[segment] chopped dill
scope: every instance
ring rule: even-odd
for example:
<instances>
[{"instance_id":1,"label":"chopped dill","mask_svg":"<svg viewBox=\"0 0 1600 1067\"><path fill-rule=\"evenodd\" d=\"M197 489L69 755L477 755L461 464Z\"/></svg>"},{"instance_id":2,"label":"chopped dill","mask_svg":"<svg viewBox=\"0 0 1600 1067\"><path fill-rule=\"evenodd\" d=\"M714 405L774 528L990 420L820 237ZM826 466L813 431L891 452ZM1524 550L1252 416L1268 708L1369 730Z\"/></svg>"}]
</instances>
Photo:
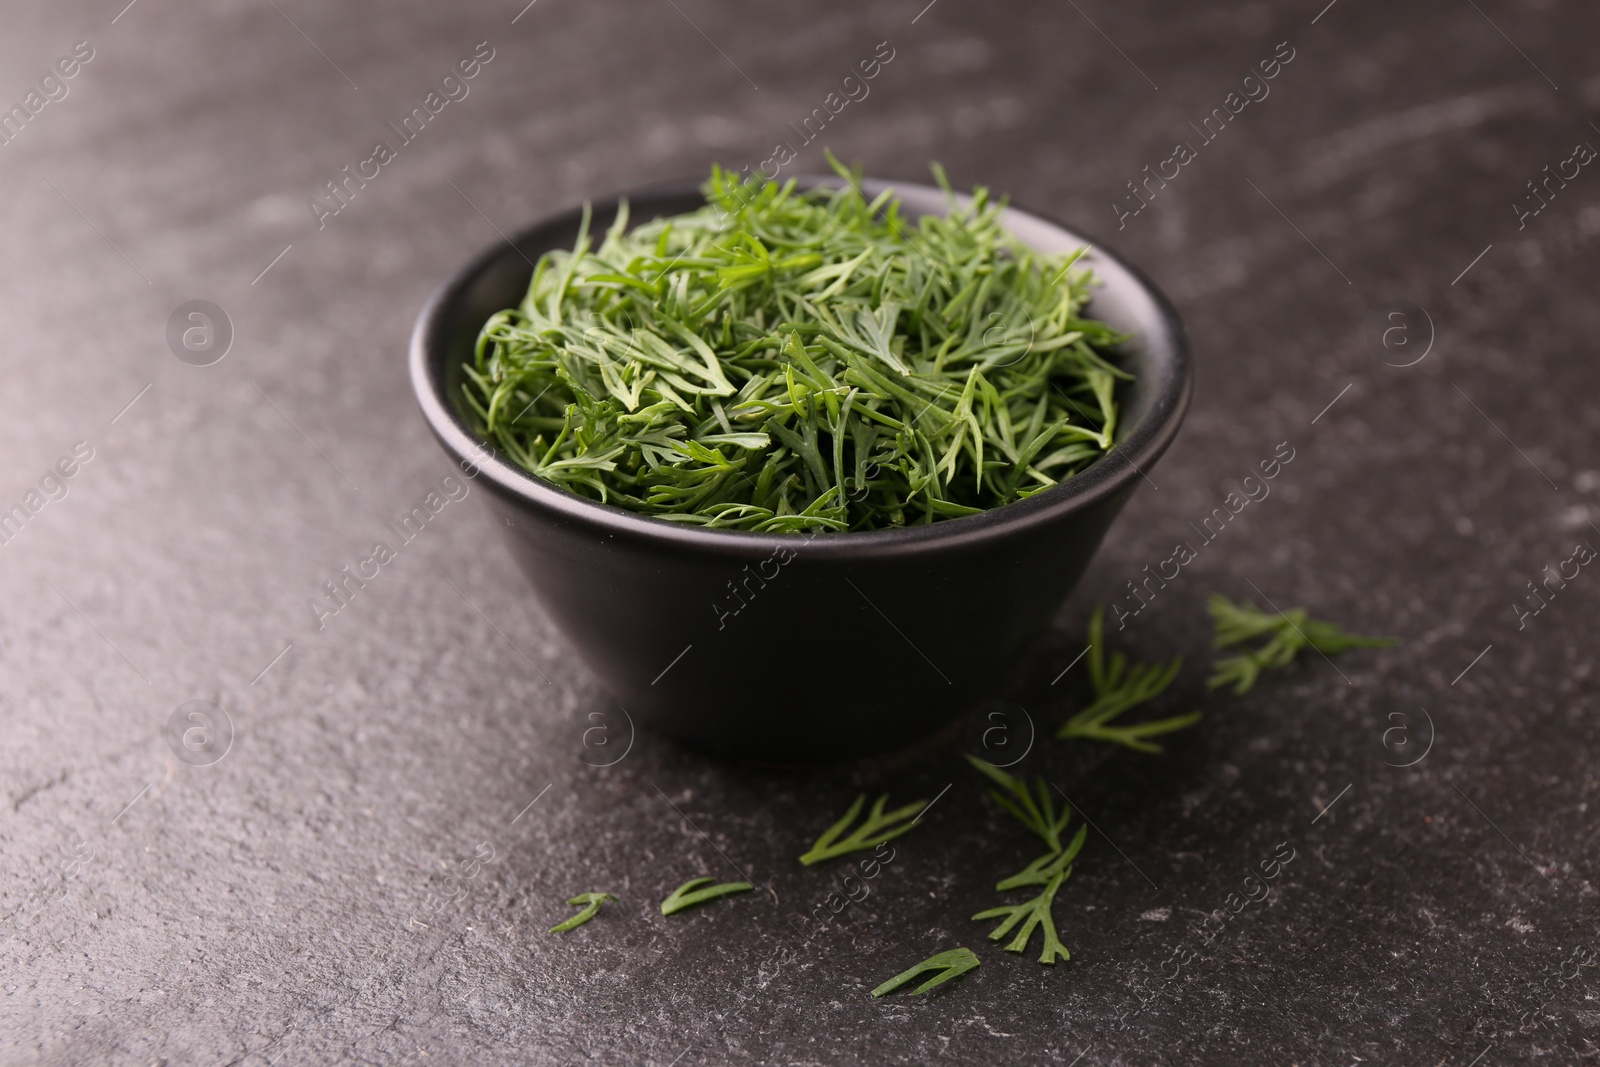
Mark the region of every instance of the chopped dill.
<instances>
[{"instance_id":1,"label":"chopped dill","mask_svg":"<svg viewBox=\"0 0 1600 1067\"><path fill-rule=\"evenodd\" d=\"M1004 947L1007 952L1020 953L1025 951L1035 929L1042 928L1043 944L1039 962L1050 966L1058 959L1070 959L1070 954L1058 938L1051 911L1054 898L1061 885L1070 874L1072 868L1068 865L1052 877L1042 892L1036 897L1022 904L1002 906L986 910L973 915L974 921L1005 917L988 936L992 940L998 940L1022 923L1015 937Z\"/></svg>"},{"instance_id":2,"label":"chopped dill","mask_svg":"<svg viewBox=\"0 0 1600 1067\"><path fill-rule=\"evenodd\" d=\"M1285 667L1308 647L1326 656L1357 648L1390 647L1398 642L1395 638L1366 636L1347 633L1335 624L1310 618L1305 608L1293 608L1285 612L1264 613L1249 602L1237 604L1218 594L1212 594L1208 607L1215 626L1213 647L1220 650L1269 634L1269 640L1244 653L1215 660L1208 686L1214 689L1232 685L1234 695L1243 695L1253 688L1262 670Z\"/></svg>"},{"instance_id":3,"label":"chopped dill","mask_svg":"<svg viewBox=\"0 0 1600 1067\"><path fill-rule=\"evenodd\" d=\"M1024 952L1036 928L1042 930L1043 946L1039 962L1050 966L1058 959L1070 959L1070 955L1059 939L1051 911L1056 893L1072 872L1072 864L1086 840L1086 823L1064 847L1060 836L1072 818L1071 806L1063 804L1058 813L1045 780L1036 777L1032 791L1025 781L970 755L968 762L1002 788L990 791L991 798L1044 841L1049 850L1018 873L997 883L997 892L1032 886L1044 887L1038 895L1025 903L992 908L973 915L975 921L1001 917L1003 921L987 936L996 941L1020 926L1015 937L1005 947L1006 952Z\"/></svg>"},{"instance_id":4,"label":"chopped dill","mask_svg":"<svg viewBox=\"0 0 1600 1067\"><path fill-rule=\"evenodd\" d=\"M980 966L981 960L969 949L961 947L937 954L917 964L911 968L891 978L871 991L871 997L880 998L913 981L925 973L940 972L910 991L909 996L921 995Z\"/></svg>"},{"instance_id":5,"label":"chopped dill","mask_svg":"<svg viewBox=\"0 0 1600 1067\"><path fill-rule=\"evenodd\" d=\"M1083 315L1094 279L1078 262L1086 249L1063 255L1029 250L1001 227L1003 205L980 186L969 204L911 221L891 191L868 200L858 191L862 177L829 158L845 185L800 191L794 182L744 184L734 172L713 168L702 209L629 227L627 204L597 242L589 233L588 212L574 249L543 254L521 305L498 312L482 327L463 393L474 429L532 475L590 499L675 522L764 532L867 530L929 523L1016 502L1073 476L1112 447L1117 427L1116 384L1133 376L1117 364L1118 331Z\"/></svg>"},{"instance_id":6,"label":"chopped dill","mask_svg":"<svg viewBox=\"0 0 1600 1067\"><path fill-rule=\"evenodd\" d=\"M1113 721L1128 711L1155 698L1168 688L1182 665L1181 655L1166 664L1129 664L1122 653L1114 653L1108 661L1105 655L1103 626L1104 606L1097 606L1090 619L1088 665L1094 700L1065 723L1055 735L1061 739L1079 738L1106 741L1147 753L1160 753L1163 749L1147 739L1191 726L1201 718L1200 712L1186 713L1159 720L1133 724L1112 725Z\"/></svg>"},{"instance_id":7,"label":"chopped dill","mask_svg":"<svg viewBox=\"0 0 1600 1067\"><path fill-rule=\"evenodd\" d=\"M748 891L754 888L752 883L744 881L713 884L714 878L702 877L690 880L673 891L659 906L662 916L669 916L685 909L729 895Z\"/></svg>"},{"instance_id":8,"label":"chopped dill","mask_svg":"<svg viewBox=\"0 0 1600 1067\"><path fill-rule=\"evenodd\" d=\"M1001 788L1004 792L991 789L989 794L992 799L1045 842L1051 853L1061 852L1062 846L1060 834L1070 822L1072 813L1070 806L1064 805L1058 814L1047 785L1042 778L1036 778L1032 793L1025 781L1007 773L994 765L969 754L966 758L973 766Z\"/></svg>"},{"instance_id":9,"label":"chopped dill","mask_svg":"<svg viewBox=\"0 0 1600 1067\"><path fill-rule=\"evenodd\" d=\"M888 799L887 794L880 796L864 821L847 836L842 836L859 815L867 796L862 793L839 821L825 831L799 861L808 866L855 851L869 850L913 829L927 802L919 800L887 813L883 811Z\"/></svg>"},{"instance_id":10,"label":"chopped dill","mask_svg":"<svg viewBox=\"0 0 1600 1067\"><path fill-rule=\"evenodd\" d=\"M613 895L601 892L589 892L575 896L567 901L570 906L583 906L581 911L552 928L550 933L563 933L568 932L586 923L596 915L603 904L616 899Z\"/></svg>"}]
</instances>

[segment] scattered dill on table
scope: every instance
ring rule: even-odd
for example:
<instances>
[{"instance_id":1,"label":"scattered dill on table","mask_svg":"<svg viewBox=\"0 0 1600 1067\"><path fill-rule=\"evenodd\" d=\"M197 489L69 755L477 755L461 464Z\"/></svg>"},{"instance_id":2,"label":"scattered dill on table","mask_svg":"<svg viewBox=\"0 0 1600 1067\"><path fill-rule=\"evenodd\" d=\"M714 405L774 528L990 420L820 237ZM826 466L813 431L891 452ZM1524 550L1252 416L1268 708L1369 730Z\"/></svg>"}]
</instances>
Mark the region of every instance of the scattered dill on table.
<instances>
[{"instance_id":1,"label":"scattered dill on table","mask_svg":"<svg viewBox=\"0 0 1600 1067\"><path fill-rule=\"evenodd\" d=\"M1025 951L1035 929L1042 928L1043 943L1039 963L1051 966L1058 959L1070 959L1070 954L1058 937L1051 910L1056 892L1071 872L1071 867L1067 866L1052 877L1043 891L1034 898L1021 904L995 907L975 914L973 920L982 920L1004 917L1003 921L988 935L991 940L1000 940L1021 922L1021 927L1014 939L1004 947L1006 951L1017 953Z\"/></svg>"},{"instance_id":2,"label":"scattered dill on table","mask_svg":"<svg viewBox=\"0 0 1600 1067\"><path fill-rule=\"evenodd\" d=\"M1166 664L1129 664L1122 653L1115 653L1107 660L1104 649L1104 605L1095 607L1089 625L1088 669L1095 700L1064 723L1055 736L1060 739L1086 739L1106 741L1147 753L1160 753L1162 748L1147 739L1185 728L1201 720L1200 712L1189 712L1164 719L1133 724L1113 725L1113 721L1135 707L1150 701L1167 689L1176 677L1182 663L1181 655Z\"/></svg>"},{"instance_id":3,"label":"scattered dill on table","mask_svg":"<svg viewBox=\"0 0 1600 1067\"><path fill-rule=\"evenodd\" d=\"M709 876L692 879L675 889L660 905L660 911L663 916L669 916L681 911L729 895L749 891L754 888L752 883L745 881L711 884L715 880Z\"/></svg>"},{"instance_id":4,"label":"scattered dill on table","mask_svg":"<svg viewBox=\"0 0 1600 1067\"><path fill-rule=\"evenodd\" d=\"M808 866L855 851L869 850L907 832L914 827L926 805L925 801L919 800L887 813L883 810L888 800L887 794L879 797L864 821L846 836L845 831L854 823L866 801L866 795L862 794L839 820L825 831L805 854L799 857L801 863Z\"/></svg>"},{"instance_id":5,"label":"scattered dill on table","mask_svg":"<svg viewBox=\"0 0 1600 1067\"><path fill-rule=\"evenodd\" d=\"M1121 333L1084 315L1093 276L1077 264L1085 249L1062 255L1029 250L1001 227L1003 204L978 187L970 203L945 215L908 219L891 191L867 201L858 191L862 177L830 158L846 185L800 191L794 183L745 184L732 172L713 168L702 209L629 227L627 204L597 243L589 233L588 210L575 248L541 255L523 301L487 320L465 374L464 400L477 431L534 476L591 499L680 523L757 531L873 530L967 515L1026 498L1073 475L1111 448L1117 427L1116 384L1133 376L1116 363Z\"/></svg>"},{"instance_id":6,"label":"scattered dill on table","mask_svg":"<svg viewBox=\"0 0 1600 1067\"><path fill-rule=\"evenodd\" d=\"M988 936L998 941L1020 925L1016 935L1004 950L1015 953L1026 951L1035 929L1041 929L1043 944L1039 962L1050 966L1058 959L1070 959L1069 952L1059 939L1051 911L1056 893L1072 872L1071 864L1086 840L1087 825L1082 826L1070 842L1063 846L1061 835L1073 817L1070 805L1062 805L1058 813L1048 786L1042 778L1036 778L1032 788L1023 780L969 754L968 761L1001 789L989 791L992 799L1045 842L1048 851L1030 863L1023 871L996 884L997 892L1030 886L1044 886L1040 894L1023 904L998 906L972 915L973 920L1004 919Z\"/></svg>"},{"instance_id":7,"label":"scattered dill on table","mask_svg":"<svg viewBox=\"0 0 1600 1067\"><path fill-rule=\"evenodd\" d=\"M938 971L908 994L914 996L923 994L980 966L981 961L970 949L960 947L934 955L886 981L871 991L871 997L880 998L908 984L924 974Z\"/></svg>"},{"instance_id":8,"label":"scattered dill on table","mask_svg":"<svg viewBox=\"0 0 1600 1067\"><path fill-rule=\"evenodd\" d=\"M1248 602L1236 604L1220 594L1212 594L1208 606L1214 625L1213 647L1219 651L1266 635L1267 640L1244 653L1215 660L1208 686L1214 689L1232 685L1234 695L1243 695L1252 689L1263 670L1286 667L1307 647L1327 656L1351 649L1388 647L1398 643L1396 638L1366 636L1347 633L1335 624L1310 618L1306 608L1293 608L1285 612L1263 612Z\"/></svg>"},{"instance_id":9,"label":"scattered dill on table","mask_svg":"<svg viewBox=\"0 0 1600 1067\"><path fill-rule=\"evenodd\" d=\"M581 906L582 910L550 929L550 933L563 933L568 932L586 923L598 913L603 904L616 899L612 894L601 892L587 892L570 898L567 902L569 906Z\"/></svg>"}]
</instances>

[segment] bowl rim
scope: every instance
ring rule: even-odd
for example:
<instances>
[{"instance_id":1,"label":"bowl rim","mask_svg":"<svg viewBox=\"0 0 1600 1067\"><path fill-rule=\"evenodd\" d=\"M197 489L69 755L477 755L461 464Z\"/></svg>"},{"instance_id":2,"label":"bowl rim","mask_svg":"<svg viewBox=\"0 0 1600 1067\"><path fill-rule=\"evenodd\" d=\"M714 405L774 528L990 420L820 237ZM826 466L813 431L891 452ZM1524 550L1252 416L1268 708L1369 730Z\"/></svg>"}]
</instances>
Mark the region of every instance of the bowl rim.
<instances>
[{"instance_id":1,"label":"bowl rim","mask_svg":"<svg viewBox=\"0 0 1600 1067\"><path fill-rule=\"evenodd\" d=\"M465 288L501 258L516 255L540 232L575 223L586 209L581 205L544 215L484 247L455 270L433 291L417 316L409 344L409 374L416 399L434 436L464 471L486 478L504 495L561 521L580 523L603 535L653 542L683 550L756 557L804 545L807 556L846 558L917 554L988 541L1058 521L1067 514L1084 511L1123 491L1159 458L1177 434L1192 397L1194 375L1188 337L1171 302L1141 269L1088 233L1043 214L1008 203L1005 215L1054 229L1124 270L1154 307L1159 327L1169 336L1170 362L1145 412L1106 453L1077 474L1030 497L970 515L914 526L868 531L759 532L699 526L667 520L588 499L545 482L504 457L472 432L449 396L443 334L447 316ZM621 201L638 202L699 194L702 182L676 180L590 200L598 216ZM889 179L866 179L860 187L871 198L886 189L944 196L935 186ZM799 188L842 184L835 175L796 175ZM970 199L956 193L957 204Z\"/></svg>"}]
</instances>

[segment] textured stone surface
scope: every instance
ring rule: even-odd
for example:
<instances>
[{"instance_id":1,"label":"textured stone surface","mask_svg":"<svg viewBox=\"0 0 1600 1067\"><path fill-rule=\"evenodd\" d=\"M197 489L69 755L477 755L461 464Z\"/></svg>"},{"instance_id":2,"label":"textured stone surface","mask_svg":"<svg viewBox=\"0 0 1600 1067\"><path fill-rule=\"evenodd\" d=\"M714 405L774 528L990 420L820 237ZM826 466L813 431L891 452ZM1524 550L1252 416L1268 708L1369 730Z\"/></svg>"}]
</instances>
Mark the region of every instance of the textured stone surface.
<instances>
[{"instance_id":1,"label":"textured stone surface","mask_svg":"<svg viewBox=\"0 0 1600 1067\"><path fill-rule=\"evenodd\" d=\"M18 6L0 37L0 102L20 102L50 63L86 38L95 56L0 154L3 508L82 440L94 456L0 553L0 976L0 1059L7 1063L1082 1063L1572 1063L1597 1055L1593 704L1595 575L1586 570L1520 630L1512 605L1580 540L1598 541L1593 275L1600 238L1600 179L1588 167L1520 230L1511 204L1581 141L1600 143L1594 12L1568 1L1130 5L746 5L481 2L432 6L139 2ZM891 759L806 773L713 763L642 731L614 767L628 730L527 597L476 498L450 505L320 632L306 603L449 472L414 411L402 359L414 311L443 274L502 230L590 195L761 159L882 40L895 56L825 140L876 175L920 179L928 159L1113 240L1169 291L1186 319L1200 361L1197 401L1182 437L1116 526L1092 574L1025 675L996 683L1048 732L1081 697L1082 665L1050 684L1079 651L1087 610L1158 559L1284 440L1295 460L1117 639L1136 655L1189 657L1167 707L1207 714L1160 758L1041 740L1028 763L1080 803L1097 828L1055 911L1073 960L1050 968L1000 952L966 916L997 901L991 882L1033 855L1028 838L984 800L957 731ZM1294 667L1240 700L1204 691L1209 591L1300 605L1403 645ZM793 857L860 789L931 798L954 782L859 902L809 942L790 925L838 886L839 868L801 869ZM484 40L495 52L469 89L319 231L306 202ZM186 299L214 300L236 330L226 359L194 368L167 351L167 316ZM236 737L220 762L190 767L162 739L172 709L197 698L227 709ZM965 943L983 968L929 998L873 1002L866 991L925 955ZM1383 365L1372 322L1404 300L1426 308L1438 341L1414 367ZM1207 945L1191 929L1283 841L1295 851L1266 902L1249 906ZM740 870L761 890L665 921L654 904L686 878ZM1285 40L1295 57L1212 144L1192 128ZM1110 202L1183 139L1198 156L1119 232ZM592 888L621 898L575 934L548 936L568 896Z\"/></svg>"}]
</instances>

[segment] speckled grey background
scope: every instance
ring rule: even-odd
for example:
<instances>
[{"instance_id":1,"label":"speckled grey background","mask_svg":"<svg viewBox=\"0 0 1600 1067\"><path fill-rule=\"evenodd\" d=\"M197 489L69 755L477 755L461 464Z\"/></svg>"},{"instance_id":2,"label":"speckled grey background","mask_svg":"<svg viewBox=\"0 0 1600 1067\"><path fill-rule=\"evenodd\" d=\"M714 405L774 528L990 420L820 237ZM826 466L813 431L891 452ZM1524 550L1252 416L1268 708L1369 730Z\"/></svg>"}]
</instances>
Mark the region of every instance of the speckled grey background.
<instances>
[{"instance_id":1,"label":"speckled grey background","mask_svg":"<svg viewBox=\"0 0 1600 1067\"><path fill-rule=\"evenodd\" d=\"M1594 11L1556 0L1142 4L746 4L500 0L430 5L97 0L9 7L0 21L0 102L18 102L77 40L95 56L0 152L1 509L18 502L80 441L94 457L0 549L0 1059L9 1064L614 1063L1510 1064L1591 1062L1598 1053L1593 653L1599 576L1585 569L1519 629L1528 583L1599 534L1595 272L1600 238L1600 176L1585 168L1518 230L1527 184L1600 137ZM1090 607L1169 553L1251 467L1288 441L1295 460L1117 639L1136 655L1190 657L1164 708L1206 712L1161 758L1041 740L1027 764L1071 796L1097 828L1055 911L1073 960L1050 968L1000 952L966 916L995 902L991 882L1033 855L1028 837L984 801L958 729L892 759L805 773L714 763L641 730L626 753L628 728L531 602L475 496L450 505L321 631L306 603L449 472L413 408L403 358L413 314L444 273L503 230L595 194L759 160L883 40L895 57L824 139L875 175L920 179L929 159L1115 242L1169 291L1192 332L1200 378L1187 428L1114 529L1092 573L1025 674L996 684L1047 732L1082 698L1081 631ZM1239 700L1204 691L1210 591L1300 605L1403 645L1299 665ZM792 925L838 886L838 868L801 869L793 857L861 789L932 798L953 783L859 902L810 940ZM320 231L307 204L482 41L494 51L479 77ZM1295 57L1254 102L1120 230L1112 204L1286 40ZM938 996L875 1003L866 990L936 949L973 946L984 966ZM220 363L191 367L167 350L168 315L193 298L223 307L236 335ZM175 708L197 699L227 710L234 741L212 765L180 763L162 734ZM1295 852L1270 894L1205 943L1193 927L1282 842ZM667 922L654 906L678 882L740 869L762 890ZM574 935L548 936L569 895L596 888L622 898ZM1421 363L1386 367L1376 324L1410 301L1406 323Z\"/></svg>"}]
</instances>

